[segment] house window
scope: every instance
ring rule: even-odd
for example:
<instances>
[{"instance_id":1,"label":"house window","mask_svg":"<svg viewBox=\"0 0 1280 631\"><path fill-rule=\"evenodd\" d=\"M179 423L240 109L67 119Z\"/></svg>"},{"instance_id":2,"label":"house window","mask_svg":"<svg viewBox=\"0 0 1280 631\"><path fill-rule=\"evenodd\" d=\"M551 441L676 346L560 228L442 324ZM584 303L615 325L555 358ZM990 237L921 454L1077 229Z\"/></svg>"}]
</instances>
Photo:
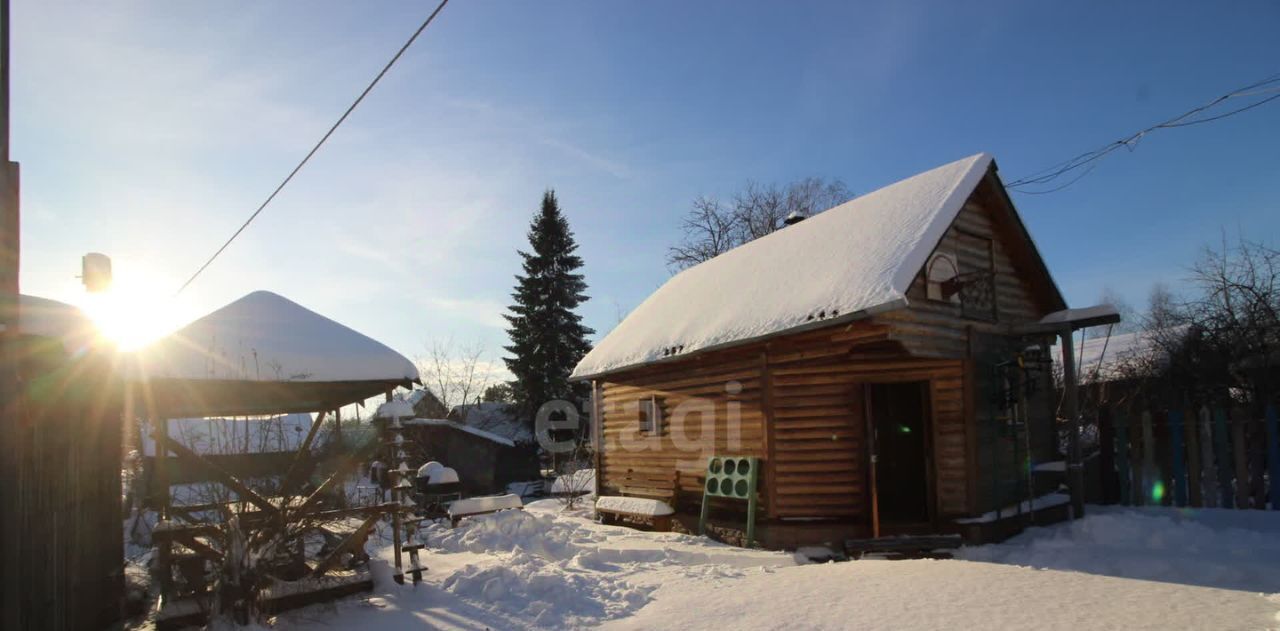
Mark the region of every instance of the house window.
<instances>
[{"instance_id":1,"label":"house window","mask_svg":"<svg viewBox=\"0 0 1280 631\"><path fill-rule=\"evenodd\" d=\"M639 425L641 434L658 435L662 434L662 410L661 401L655 397L650 397L639 401Z\"/></svg>"}]
</instances>

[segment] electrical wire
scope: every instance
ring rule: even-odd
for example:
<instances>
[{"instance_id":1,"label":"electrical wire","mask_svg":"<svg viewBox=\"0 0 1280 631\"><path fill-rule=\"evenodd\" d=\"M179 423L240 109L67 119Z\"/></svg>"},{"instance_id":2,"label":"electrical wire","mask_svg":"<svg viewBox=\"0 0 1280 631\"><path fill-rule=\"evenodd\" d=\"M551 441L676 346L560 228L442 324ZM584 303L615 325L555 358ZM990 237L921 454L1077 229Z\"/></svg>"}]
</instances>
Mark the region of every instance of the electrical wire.
<instances>
[{"instance_id":1,"label":"electrical wire","mask_svg":"<svg viewBox=\"0 0 1280 631\"><path fill-rule=\"evenodd\" d=\"M1191 126L1219 120L1245 112L1280 98L1280 93L1239 108L1216 115L1199 118L1192 118L1230 99L1252 97L1279 91L1280 86L1265 87L1280 82L1280 73L1223 95L1172 118L1144 129L1094 150L1086 152L1024 177L1009 182L1005 188L1027 194L1046 194L1059 191L1073 185L1093 171L1097 161L1122 148L1133 151L1145 136L1157 130ZM1028 186L1047 184L1083 167L1089 168L1064 184L1045 190L1025 190Z\"/></svg>"},{"instance_id":2,"label":"electrical wire","mask_svg":"<svg viewBox=\"0 0 1280 631\"><path fill-rule=\"evenodd\" d=\"M318 151L402 56L443 9L449 0L442 0L438 5L337 120L303 158L261 204L227 240L195 272L174 294L179 295L198 278L258 216Z\"/></svg>"}]
</instances>

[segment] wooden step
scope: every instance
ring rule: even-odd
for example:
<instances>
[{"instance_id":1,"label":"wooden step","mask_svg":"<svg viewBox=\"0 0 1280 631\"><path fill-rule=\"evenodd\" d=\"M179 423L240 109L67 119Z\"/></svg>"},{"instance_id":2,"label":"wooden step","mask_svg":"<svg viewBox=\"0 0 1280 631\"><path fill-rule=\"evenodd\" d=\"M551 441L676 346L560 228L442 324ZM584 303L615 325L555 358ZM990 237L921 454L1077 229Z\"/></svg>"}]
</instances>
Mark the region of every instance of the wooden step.
<instances>
[{"instance_id":1,"label":"wooden step","mask_svg":"<svg viewBox=\"0 0 1280 631\"><path fill-rule=\"evenodd\" d=\"M845 551L853 556L860 556L866 553L874 553L881 552L906 554L932 551L942 549L955 549L960 547L963 541L960 535L924 535L920 536L900 536L865 539L852 539L845 542Z\"/></svg>"}]
</instances>

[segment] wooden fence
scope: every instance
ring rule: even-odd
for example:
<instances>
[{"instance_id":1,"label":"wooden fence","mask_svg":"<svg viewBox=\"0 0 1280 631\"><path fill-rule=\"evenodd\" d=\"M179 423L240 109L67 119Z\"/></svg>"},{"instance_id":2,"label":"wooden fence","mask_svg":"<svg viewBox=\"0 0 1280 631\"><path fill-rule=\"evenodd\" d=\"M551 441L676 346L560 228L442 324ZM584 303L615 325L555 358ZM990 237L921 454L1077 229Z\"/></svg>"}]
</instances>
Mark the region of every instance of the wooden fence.
<instances>
[{"instance_id":1,"label":"wooden fence","mask_svg":"<svg viewBox=\"0 0 1280 631\"><path fill-rule=\"evenodd\" d=\"M1177 506L1280 510L1280 486L1272 482L1280 478L1280 430L1277 426L1277 405L1270 403L1261 414L1251 414L1239 409L1205 406L1197 408L1145 409L1117 406L1103 406L1098 409L1098 445L1099 491L1093 500L1105 504Z\"/></svg>"},{"instance_id":2,"label":"wooden fence","mask_svg":"<svg viewBox=\"0 0 1280 631\"><path fill-rule=\"evenodd\" d=\"M23 387L16 397L0 403L15 408L15 421L0 429L0 487L0 531L3 535L0 557L4 588L0 627L6 630L75 630L104 628L120 619L124 592L124 565L120 471L122 438L119 403L111 356L100 353L74 358L64 358L60 344L52 345L43 340L23 340L17 354L22 360Z\"/></svg>"}]
</instances>

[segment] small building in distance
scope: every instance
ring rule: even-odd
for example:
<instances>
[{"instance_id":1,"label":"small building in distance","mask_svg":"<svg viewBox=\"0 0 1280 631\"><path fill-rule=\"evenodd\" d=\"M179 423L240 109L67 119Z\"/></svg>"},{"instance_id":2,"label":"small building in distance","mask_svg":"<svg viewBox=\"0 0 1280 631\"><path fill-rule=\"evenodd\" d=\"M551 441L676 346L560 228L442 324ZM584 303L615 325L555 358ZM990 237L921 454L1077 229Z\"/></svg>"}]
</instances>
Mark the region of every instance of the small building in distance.
<instances>
[{"instance_id":1,"label":"small building in distance","mask_svg":"<svg viewBox=\"0 0 1280 631\"><path fill-rule=\"evenodd\" d=\"M493 493L505 490L508 484L539 479L532 429L516 415L508 404L497 402L480 402L455 406L446 417L420 417L404 421L405 435L411 442L410 448L420 462L437 461L458 471L463 494L470 495ZM425 389L419 389L404 398L414 405L416 413L440 401Z\"/></svg>"},{"instance_id":2,"label":"small building in distance","mask_svg":"<svg viewBox=\"0 0 1280 631\"><path fill-rule=\"evenodd\" d=\"M430 419L417 418L403 421L404 434L411 442L411 448L421 462L437 461L457 471L463 495L480 495L501 492L511 483L538 479L539 473L532 455L532 446L528 443L517 443L501 435L478 429L450 419Z\"/></svg>"}]
</instances>

